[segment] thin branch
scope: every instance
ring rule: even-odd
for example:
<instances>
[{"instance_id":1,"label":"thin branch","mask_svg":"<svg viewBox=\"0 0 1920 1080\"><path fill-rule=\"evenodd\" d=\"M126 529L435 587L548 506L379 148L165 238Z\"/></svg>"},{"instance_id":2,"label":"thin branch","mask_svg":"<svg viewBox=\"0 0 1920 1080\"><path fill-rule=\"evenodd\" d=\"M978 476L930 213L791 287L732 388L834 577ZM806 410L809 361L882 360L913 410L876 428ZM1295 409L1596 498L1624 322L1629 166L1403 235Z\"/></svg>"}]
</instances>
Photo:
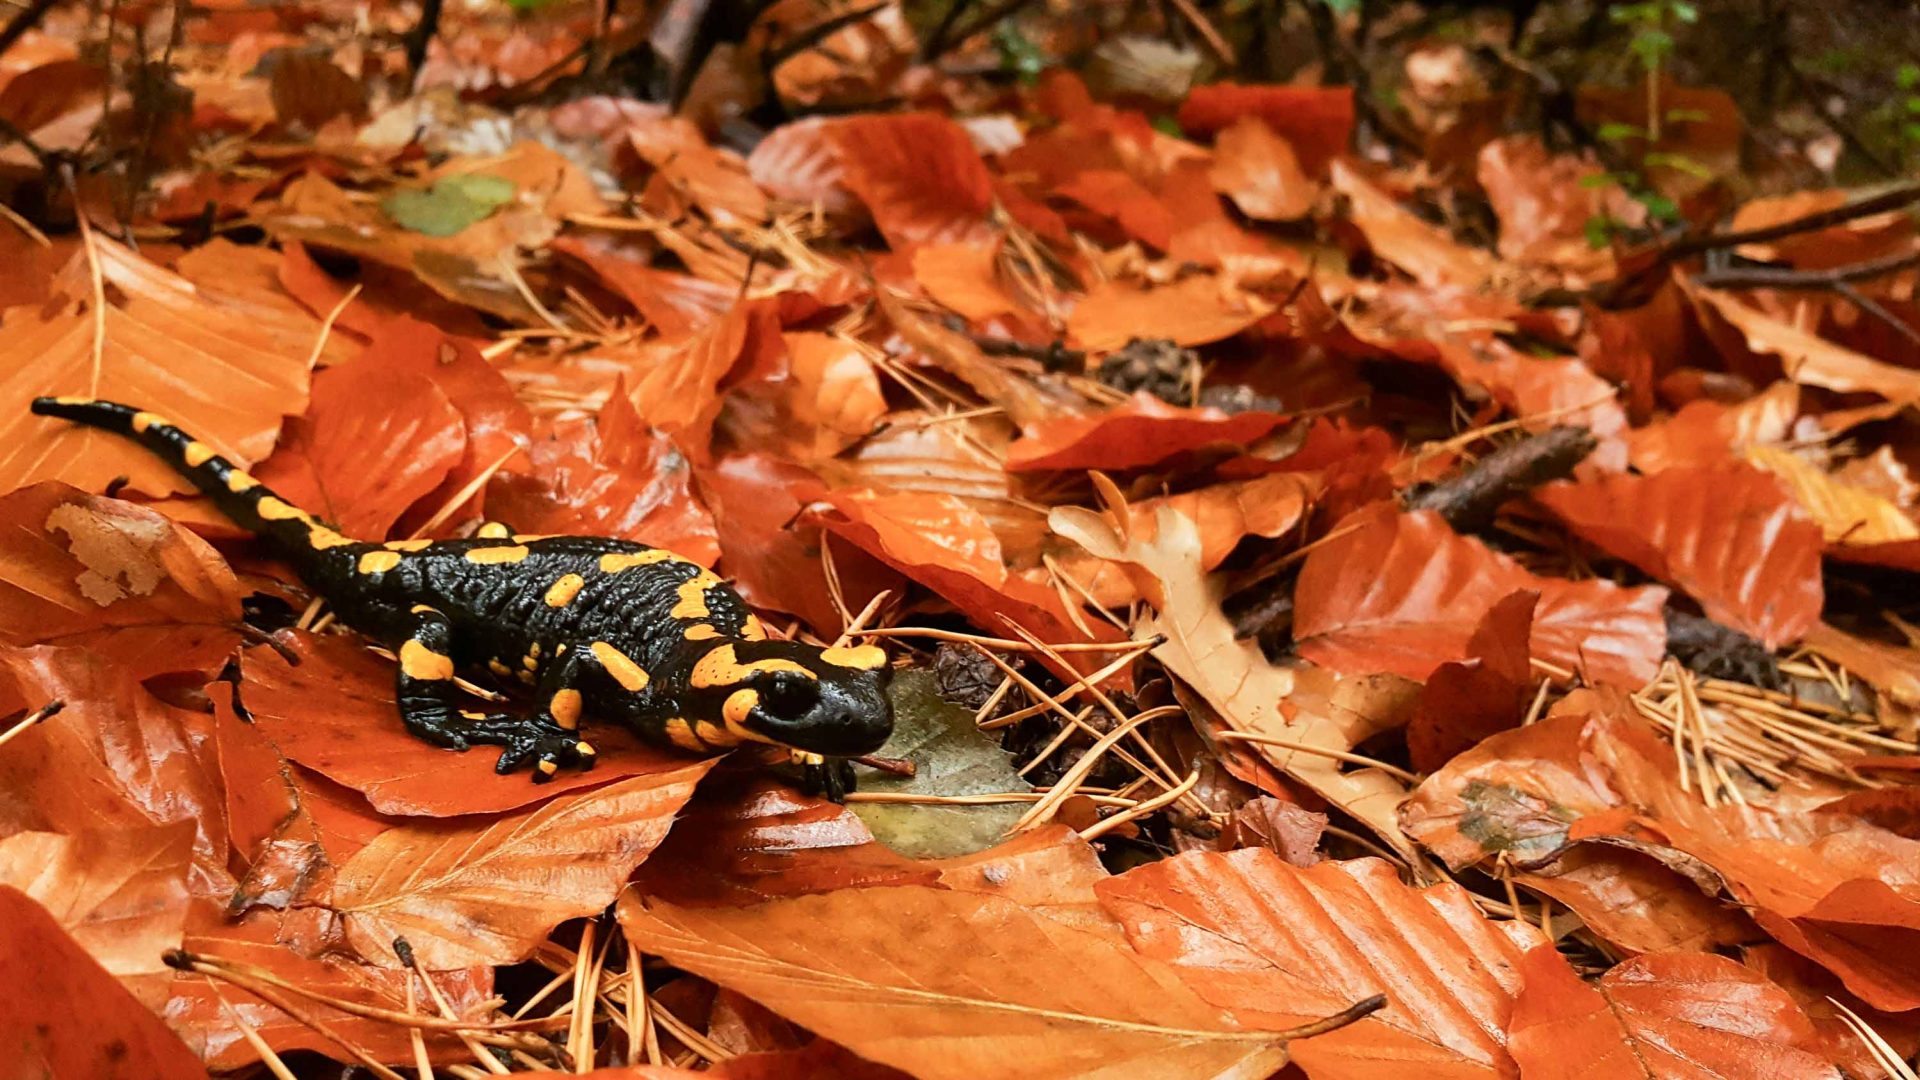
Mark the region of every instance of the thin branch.
<instances>
[{"instance_id":1,"label":"thin branch","mask_svg":"<svg viewBox=\"0 0 1920 1080\"><path fill-rule=\"evenodd\" d=\"M58 0L35 0L18 12L0 31L0 53L3 53L36 25L55 4Z\"/></svg>"},{"instance_id":2,"label":"thin branch","mask_svg":"<svg viewBox=\"0 0 1920 1080\"><path fill-rule=\"evenodd\" d=\"M1847 265L1817 270L1804 270L1767 266L1746 266L1707 270L1692 276L1697 285L1714 288L1765 288L1789 290L1835 290L1842 284L1866 280L1920 266L1920 250Z\"/></svg>"},{"instance_id":3,"label":"thin branch","mask_svg":"<svg viewBox=\"0 0 1920 1080\"><path fill-rule=\"evenodd\" d=\"M810 26L777 48L768 50L763 61L763 67L770 71L796 56L811 49L838 32L865 20L890 7L890 0L884 0L871 6L850 11Z\"/></svg>"}]
</instances>

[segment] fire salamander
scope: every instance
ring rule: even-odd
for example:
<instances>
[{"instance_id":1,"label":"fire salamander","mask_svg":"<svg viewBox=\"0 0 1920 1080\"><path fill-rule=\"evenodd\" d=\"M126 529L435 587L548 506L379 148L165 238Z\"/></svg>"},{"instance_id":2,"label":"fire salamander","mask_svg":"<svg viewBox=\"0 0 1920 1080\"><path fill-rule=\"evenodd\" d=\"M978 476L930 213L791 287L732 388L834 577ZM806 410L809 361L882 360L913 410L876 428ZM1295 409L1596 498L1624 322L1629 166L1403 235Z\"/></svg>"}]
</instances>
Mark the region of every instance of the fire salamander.
<instances>
[{"instance_id":1,"label":"fire salamander","mask_svg":"<svg viewBox=\"0 0 1920 1080\"><path fill-rule=\"evenodd\" d=\"M808 767L809 782L838 795L852 779L844 758L877 751L892 730L887 657L876 645L825 648L771 639L737 593L705 567L663 549L605 537L515 535L498 523L484 524L472 540L362 542L342 535L275 494L250 475L156 414L102 400L42 397L31 410L130 436L174 465L234 521L264 538L334 608L340 621L398 651L398 708L410 734L455 751L477 744L503 746L496 770L504 774L532 762L536 782L569 765L591 766L595 752L576 730L585 715L622 722L647 739L696 753L756 742L784 747ZM533 716L461 710L455 672L535 688L539 708Z\"/></svg>"}]
</instances>

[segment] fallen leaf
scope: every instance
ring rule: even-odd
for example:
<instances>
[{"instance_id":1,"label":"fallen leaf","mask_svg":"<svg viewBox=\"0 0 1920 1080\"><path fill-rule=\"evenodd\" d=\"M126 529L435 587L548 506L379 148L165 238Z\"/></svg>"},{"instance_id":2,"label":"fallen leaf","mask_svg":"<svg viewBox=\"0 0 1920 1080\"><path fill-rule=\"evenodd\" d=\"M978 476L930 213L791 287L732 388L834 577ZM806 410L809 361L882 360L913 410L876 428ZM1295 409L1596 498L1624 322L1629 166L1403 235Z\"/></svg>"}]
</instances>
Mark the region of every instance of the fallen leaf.
<instances>
[{"instance_id":1,"label":"fallen leaf","mask_svg":"<svg viewBox=\"0 0 1920 1080\"><path fill-rule=\"evenodd\" d=\"M1589 481L1552 483L1533 492L1534 499L1562 520L1575 535L1692 596L1712 619L1753 636L1771 648L1797 641L1819 618L1823 596L1820 568L1821 533L1771 475L1744 465L1671 469L1651 476L1608 476Z\"/></svg>"},{"instance_id":2,"label":"fallen leaf","mask_svg":"<svg viewBox=\"0 0 1920 1080\"><path fill-rule=\"evenodd\" d=\"M81 1077L118 1080L196 1080L207 1074L199 1059L145 1006L63 931L58 922L39 904L15 888L0 883L0 924L7 927L8 948L0 951L0 979L13 988L8 1007L0 1012L0 1039L8 1048L9 1070L20 1076Z\"/></svg>"},{"instance_id":3,"label":"fallen leaf","mask_svg":"<svg viewBox=\"0 0 1920 1080\"><path fill-rule=\"evenodd\" d=\"M1194 995L1167 965L1139 956L1113 937L1075 929L1003 899L915 885L846 890L735 909L689 909L627 893L620 902L618 916L632 946L735 990L866 1058L902 1069L924 1080L969 1080L986 1074L1046 1078L1160 1075L1255 1076L1277 1068L1286 1061L1287 1033L1245 1028ZM921 928L910 936L896 932L902 924Z\"/></svg>"},{"instance_id":4,"label":"fallen leaf","mask_svg":"<svg viewBox=\"0 0 1920 1080\"><path fill-rule=\"evenodd\" d=\"M1467 751L1492 734L1519 724L1533 695L1533 680L1528 643L1539 593L1521 589L1492 605L1466 645L1471 662L1451 661L1439 666L1427 680L1425 692L1405 731L1413 767L1423 772L1434 772L1459 753Z\"/></svg>"},{"instance_id":5,"label":"fallen leaf","mask_svg":"<svg viewBox=\"0 0 1920 1080\"><path fill-rule=\"evenodd\" d=\"M1216 190L1230 198L1241 212L1256 220L1283 221L1306 217L1319 198L1319 186L1307 177L1290 143L1273 132L1257 115L1245 115L1217 135L1214 160L1209 176Z\"/></svg>"},{"instance_id":6,"label":"fallen leaf","mask_svg":"<svg viewBox=\"0 0 1920 1080\"><path fill-rule=\"evenodd\" d=\"M1182 130L1202 134L1220 132L1245 117L1256 117L1296 149L1308 172L1317 176L1325 170L1330 160L1346 152L1354 122L1353 90L1348 87L1318 87L1240 84L1225 82L1194 88L1179 108L1178 120Z\"/></svg>"},{"instance_id":7,"label":"fallen leaf","mask_svg":"<svg viewBox=\"0 0 1920 1080\"><path fill-rule=\"evenodd\" d=\"M1920 526L1890 500L1867 489L1848 484L1792 452L1768 446L1755 446L1746 450L1747 461L1779 478L1806 513L1819 525L1828 544L1871 545L1920 539Z\"/></svg>"},{"instance_id":8,"label":"fallen leaf","mask_svg":"<svg viewBox=\"0 0 1920 1080\"><path fill-rule=\"evenodd\" d=\"M1900 404L1920 403L1920 370L1882 362L1776 319L1724 292L1691 286L1688 292L1703 309L1715 313L1742 336L1745 347L1759 353L1778 356L1788 378L1798 384L1846 393L1870 393Z\"/></svg>"},{"instance_id":9,"label":"fallen leaf","mask_svg":"<svg viewBox=\"0 0 1920 1080\"><path fill-rule=\"evenodd\" d=\"M1136 869L1099 885L1098 894L1142 954L1174 963L1193 992L1251 1022L1281 1023L1338 1009L1340 1003L1384 992L1387 1008L1347 1028L1297 1045L1293 1059L1314 1080L1406 1075L1514 1076L1506 1050L1506 1031L1523 953L1542 940L1536 929L1522 922L1487 920L1458 886L1444 885L1418 891L1401 884L1390 864L1378 859L1324 862L1302 870L1259 848L1223 854L1189 853Z\"/></svg>"},{"instance_id":10,"label":"fallen leaf","mask_svg":"<svg viewBox=\"0 0 1920 1080\"><path fill-rule=\"evenodd\" d=\"M1462 246L1443 230L1425 222L1398 204L1390 195L1343 161L1334 161L1331 173L1333 189L1350 200L1352 224L1359 228L1376 254L1400 268L1422 285L1474 290L1486 283L1493 270L1493 261L1480 249Z\"/></svg>"},{"instance_id":11,"label":"fallen leaf","mask_svg":"<svg viewBox=\"0 0 1920 1080\"><path fill-rule=\"evenodd\" d=\"M1145 288L1125 282L1106 282L1095 285L1075 305L1067 320L1068 337L1076 347L1094 351L1119 349L1134 339L1167 339L1184 346L1207 344L1234 336L1270 314L1271 306L1225 279L1199 273L1159 288Z\"/></svg>"},{"instance_id":12,"label":"fallen leaf","mask_svg":"<svg viewBox=\"0 0 1920 1080\"><path fill-rule=\"evenodd\" d=\"M999 245L995 244L954 243L921 245L912 252L912 266L915 279L928 296L941 305L976 323L1020 313L1022 309L1002 284L998 272Z\"/></svg>"},{"instance_id":13,"label":"fallen leaf","mask_svg":"<svg viewBox=\"0 0 1920 1080\"><path fill-rule=\"evenodd\" d=\"M230 568L206 543L154 512L126 502L90 495L49 480L0 497L0 591L0 640L10 645L43 644L86 648L113 659L139 676L216 668L237 642L241 588Z\"/></svg>"},{"instance_id":14,"label":"fallen leaf","mask_svg":"<svg viewBox=\"0 0 1920 1080\"><path fill-rule=\"evenodd\" d=\"M1533 655L1563 666L1586 670L1591 678L1637 687L1652 677L1664 652L1663 588L1622 588L1600 579L1578 582L1536 576L1475 538L1459 536L1434 511L1399 512L1387 505L1352 514L1336 528L1353 529L1312 549L1295 585L1294 635L1304 657L1339 670L1358 673L1389 671L1424 681L1439 664L1466 658L1467 644L1485 611L1502 598L1522 589L1540 593L1529 644Z\"/></svg>"},{"instance_id":15,"label":"fallen leaf","mask_svg":"<svg viewBox=\"0 0 1920 1080\"><path fill-rule=\"evenodd\" d=\"M58 274L53 300L36 308L15 308L0 317L0 369L10 373L0 397L0 488L9 490L46 479L61 479L84 490L98 490L122 475L132 490L158 496L192 490L190 483L158 457L124 436L28 412L35 396L109 397L164 415L229 459L246 466L267 456L284 415L301 411L306 404L309 358L318 330L310 319L249 308L243 313L209 299L187 282L117 244L98 236ZM94 308L94 265L102 288L111 290L105 307Z\"/></svg>"},{"instance_id":16,"label":"fallen leaf","mask_svg":"<svg viewBox=\"0 0 1920 1080\"><path fill-rule=\"evenodd\" d=\"M1514 1003L1510 1050L1528 1078L1691 1078L1771 1080L1837 1078L1840 1073L1817 1054L1818 1042L1810 1020L1786 992L1731 959L1703 954L1647 955L1618 964L1592 986L1584 984L1552 946L1542 945L1523 958L1524 986Z\"/></svg>"},{"instance_id":17,"label":"fallen leaf","mask_svg":"<svg viewBox=\"0 0 1920 1080\"><path fill-rule=\"evenodd\" d=\"M486 822L436 821L389 830L359 851L338 871L329 904L340 916L346 941L368 962L398 967L391 942L405 936L425 969L444 969L476 964L506 964L526 958L562 920L601 911L618 893L630 873L658 844L710 761L560 796L539 807Z\"/></svg>"},{"instance_id":18,"label":"fallen leaf","mask_svg":"<svg viewBox=\"0 0 1920 1080\"><path fill-rule=\"evenodd\" d=\"M992 178L964 130L945 116L923 112L892 115L866 115L836 120L822 132L838 154L840 182L864 203L891 247L901 251L923 243L985 243L995 234L987 219L993 201Z\"/></svg>"},{"instance_id":19,"label":"fallen leaf","mask_svg":"<svg viewBox=\"0 0 1920 1080\"><path fill-rule=\"evenodd\" d=\"M1242 447L1269 434L1289 421L1283 414L1257 411L1230 413L1215 408L1174 406L1144 392L1137 392L1121 405L1099 414L1053 418L1028 425L1023 436L1008 447L1005 466L1011 471L1100 469L1116 471L1158 464L1180 454L1215 447Z\"/></svg>"},{"instance_id":20,"label":"fallen leaf","mask_svg":"<svg viewBox=\"0 0 1920 1080\"><path fill-rule=\"evenodd\" d=\"M153 1010L164 1004L173 975L161 957L181 944L189 899L187 877L195 830L185 822L166 825L75 833L21 832L0 839L0 884L16 888L43 907L86 953L144 1005Z\"/></svg>"},{"instance_id":21,"label":"fallen leaf","mask_svg":"<svg viewBox=\"0 0 1920 1080\"><path fill-rule=\"evenodd\" d=\"M319 636L289 631L280 638L290 657L268 648L253 649L244 657L241 696L258 729L288 758L360 793L381 813L404 816L449 817L511 810L577 790L635 776L677 776L689 766L686 756L643 744L616 722L597 724L588 716L581 731L599 754L592 770L566 770L545 784L533 784L525 773L502 776L493 772L499 749L480 745L458 754L425 742L405 731L395 699L395 667L346 636Z\"/></svg>"}]
</instances>

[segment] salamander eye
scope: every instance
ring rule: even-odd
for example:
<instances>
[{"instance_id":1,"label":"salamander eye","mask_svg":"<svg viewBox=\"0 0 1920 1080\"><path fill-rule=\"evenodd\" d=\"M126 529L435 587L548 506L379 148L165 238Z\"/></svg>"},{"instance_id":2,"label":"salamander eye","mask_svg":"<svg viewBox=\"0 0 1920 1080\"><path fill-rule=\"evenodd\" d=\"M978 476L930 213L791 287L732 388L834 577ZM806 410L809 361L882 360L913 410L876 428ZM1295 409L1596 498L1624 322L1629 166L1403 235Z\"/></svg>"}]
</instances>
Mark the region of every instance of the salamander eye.
<instances>
[{"instance_id":1,"label":"salamander eye","mask_svg":"<svg viewBox=\"0 0 1920 1080\"><path fill-rule=\"evenodd\" d=\"M817 685L813 680L785 672L776 672L758 687L761 695L760 708L769 717L786 720L794 720L804 716L818 704L820 695Z\"/></svg>"}]
</instances>

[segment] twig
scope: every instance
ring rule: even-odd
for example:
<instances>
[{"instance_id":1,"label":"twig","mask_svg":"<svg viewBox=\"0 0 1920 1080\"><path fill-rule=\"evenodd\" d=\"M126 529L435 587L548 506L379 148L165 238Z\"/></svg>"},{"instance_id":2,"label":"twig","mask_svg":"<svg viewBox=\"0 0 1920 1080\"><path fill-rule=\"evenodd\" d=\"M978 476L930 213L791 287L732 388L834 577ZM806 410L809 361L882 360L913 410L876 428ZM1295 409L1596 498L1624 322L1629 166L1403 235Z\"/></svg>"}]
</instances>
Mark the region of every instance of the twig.
<instances>
[{"instance_id":1,"label":"twig","mask_svg":"<svg viewBox=\"0 0 1920 1080\"><path fill-rule=\"evenodd\" d=\"M436 34L442 8L443 0L423 0L422 11L419 21L407 36L405 54L408 67L408 91L416 84L431 41Z\"/></svg>"},{"instance_id":2,"label":"twig","mask_svg":"<svg viewBox=\"0 0 1920 1080\"><path fill-rule=\"evenodd\" d=\"M931 63L953 46L960 44L977 34L989 29L1005 18L1009 17L1030 4L1034 0L1001 0L982 11L963 28L952 33L949 39L943 42L939 51L930 53L924 57L924 62Z\"/></svg>"},{"instance_id":3,"label":"twig","mask_svg":"<svg viewBox=\"0 0 1920 1080\"><path fill-rule=\"evenodd\" d=\"M1899 209L1920 201L1920 180L1896 186L1871 197L1770 225L1732 232L1680 237L1661 250L1665 262L1712 250L1772 241L1805 232L1812 232L1883 212Z\"/></svg>"},{"instance_id":4,"label":"twig","mask_svg":"<svg viewBox=\"0 0 1920 1080\"><path fill-rule=\"evenodd\" d=\"M961 15L971 6L972 0L951 0L940 21L930 33L919 49L917 60L922 63L927 63L945 51L949 36Z\"/></svg>"},{"instance_id":5,"label":"twig","mask_svg":"<svg viewBox=\"0 0 1920 1080\"><path fill-rule=\"evenodd\" d=\"M34 726L59 713L64 707L64 701L55 700L27 714L20 720L0 735L0 746L3 746Z\"/></svg>"},{"instance_id":6,"label":"twig","mask_svg":"<svg viewBox=\"0 0 1920 1080\"><path fill-rule=\"evenodd\" d=\"M0 31L0 53L3 53L36 25L55 4L58 0L35 0L18 12Z\"/></svg>"},{"instance_id":7,"label":"twig","mask_svg":"<svg viewBox=\"0 0 1920 1080\"><path fill-rule=\"evenodd\" d=\"M865 20L891 6L890 0L853 10L812 25L801 31L791 40L765 53L762 62L764 70L771 71L794 57L811 49L836 33Z\"/></svg>"},{"instance_id":8,"label":"twig","mask_svg":"<svg viewBox=\"0 0 1920 1080\"><path fill-rule=\"evenodd\" d=\"M1490 526L1500 505L1549 481L1564 478L1597 447L1598 441L1586 427L1561 425L1494 451L1461 472L1405 499L1408 510L1429 509L1438 512L1457 532L1472 532Z\"/></svg>"},{"instance_id":9,"label":"twig","mask_svg":"<svg viewBox=\"0 0 1920 1080\"><path fill-rule=\"evenodd\" d=\"M1821 290L1837 289L1840 285L1869 279L1920 266L1920 250L1818 271L1766 266L1731 267L1707 270L1692 276L1697 285L1714 288L1753 288Z\"/></svg>"}]
</instances>

